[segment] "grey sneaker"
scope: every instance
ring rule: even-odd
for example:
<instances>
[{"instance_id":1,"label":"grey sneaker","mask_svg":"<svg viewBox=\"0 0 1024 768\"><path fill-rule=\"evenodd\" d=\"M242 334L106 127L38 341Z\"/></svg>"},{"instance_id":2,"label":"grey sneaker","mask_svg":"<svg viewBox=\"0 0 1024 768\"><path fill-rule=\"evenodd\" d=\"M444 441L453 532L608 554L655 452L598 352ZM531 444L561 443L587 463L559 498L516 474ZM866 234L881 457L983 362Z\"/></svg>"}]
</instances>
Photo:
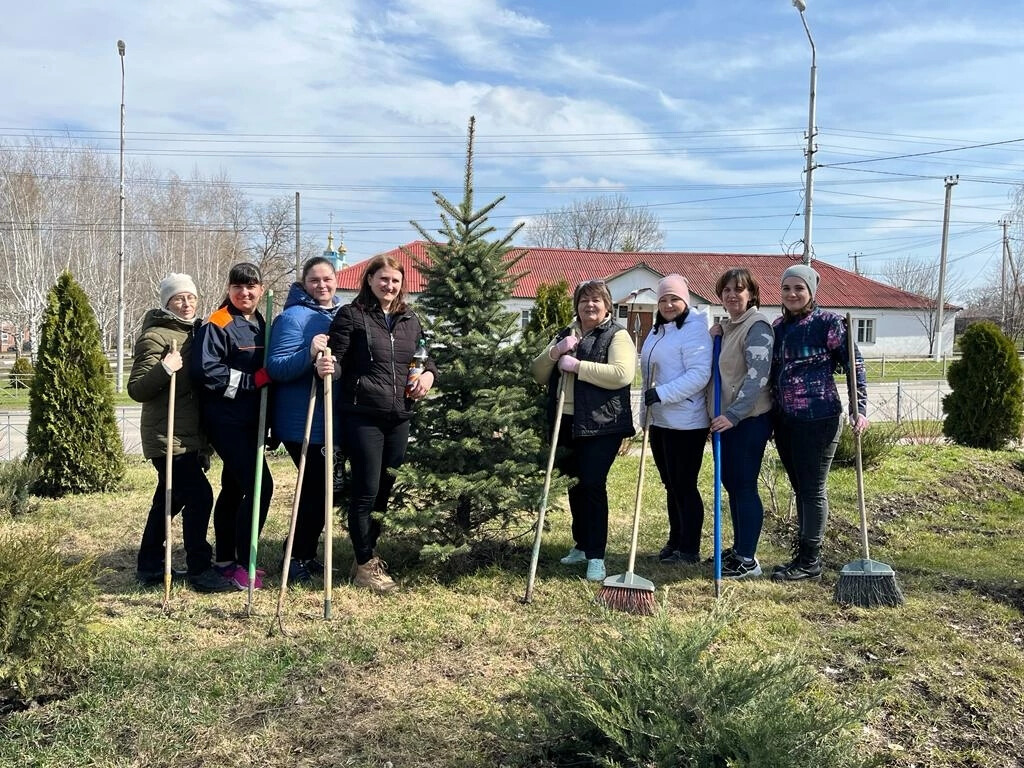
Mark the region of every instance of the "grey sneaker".
<instances>
[{"instance_id":1,"label":"grey sneaker","mask_svg":"<svg viewBox=\"0 0 1024 768\"><path fill-rule=\"evenodd\" d=\"M560 559L560 563L564 565L570 565L582 563L587 561L586 553L574 547L571 548L566 556Z\"/></svg>"},{"instance_id":2,"label":"grey sneaker","mask_svg":"<svg viewBox=\"0 0 1024 768\"><path fill-rule=\"evenodd\" d=\"M723 578L734 579L754 578L762 575L762 570L756 557L747 559L733 553L731 553L729 558L723 558L721 574Z\"/></svg>"},{"instance_id":3,"label":"grey sneaker","mask_svg":"<svg viewBox=\"0 0 1024 768\"><path fill-rule=\"evenodd\" d=\"M606 573L605 564L603 559L588 559L587 564L586 578L590 581L603 581L606 577Z\"/></svg>"},{"instance_id":4,"label":"grey sneaker","mask_svg":"<svg viewBox=\"0 0 1024 768\"><path fill-rule=\"evenodd\" d=\"M398 589L397 583L388 575L386 563L378 557L374 557L363 565L356 565L353 585L369 589L378 594L388 594Z\"/></svg>"}]
</instances>

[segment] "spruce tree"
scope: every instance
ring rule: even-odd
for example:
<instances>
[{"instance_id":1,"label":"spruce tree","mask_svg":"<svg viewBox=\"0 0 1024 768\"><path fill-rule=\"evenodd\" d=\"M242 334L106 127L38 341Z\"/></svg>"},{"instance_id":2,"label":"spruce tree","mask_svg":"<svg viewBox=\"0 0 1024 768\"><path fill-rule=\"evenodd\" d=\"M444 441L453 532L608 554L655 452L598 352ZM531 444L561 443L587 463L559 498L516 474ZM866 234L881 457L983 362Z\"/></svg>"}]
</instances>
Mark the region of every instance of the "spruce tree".
<instances>
[{"instance_id":1,"label":"spruce tree","mask_svg":"<svg viewBox=\"0 0 1024 768\"><path fill-rule=\"evenodd\" d=\"M109 377L109 365L103 352L99 327L85 293L68 272L64 272L49 293L42 323L35 374L30 396L30 418L27 433L28 455L39 462L40 474L36 488L38 494L57 497L70 493L100 492L112 489L120 483L124 472L123 449L114 411L112 382Z\"/></svg>"},{"instance_id":2,"label":"spruce tree","mask_svg":"<svg viewBox=\"0 0 1024 768\"><path fill-rule=\"evenodd\" d=\"M479 209L473 209L473 155L474 119L470 117L463 200L456 205L434 191L442 225L437 239L416 222L411 223L428 242L429 262L417 264L427 281L417 306L429 337L431 354L439 369L438 383L431 395L417 406L407 464L399 471L394 508L388 522L417 540L423 553L443 556L485 540L504 540L527 529L522 523L535 512L543 482L543 415L538 407L537 388L529 374L530 351L517 334L518 315L503 306L521 275L515 271L520 257L510 257L510 243L521 224L502 237L488 239L496 230L487 224L487 216L505 197L500 197Z\"/></svg>"},{"instance_id":3,"label":"spruce tree","mask_svg":"<svg viewBox=\"0 0 1024 768\"><path fill-rule=\"evenodd\" d=\"M952 392L944 397L942 404L945 415L942 432L955 442L966 446L996 450L1004 448L1011 441L1020 439L1024 416L1024 387L1022 366L1013 343L993 322L978 322L969 326L960 340L962 357L950 364L947 376Z\"/></svg>"}]
</instances>

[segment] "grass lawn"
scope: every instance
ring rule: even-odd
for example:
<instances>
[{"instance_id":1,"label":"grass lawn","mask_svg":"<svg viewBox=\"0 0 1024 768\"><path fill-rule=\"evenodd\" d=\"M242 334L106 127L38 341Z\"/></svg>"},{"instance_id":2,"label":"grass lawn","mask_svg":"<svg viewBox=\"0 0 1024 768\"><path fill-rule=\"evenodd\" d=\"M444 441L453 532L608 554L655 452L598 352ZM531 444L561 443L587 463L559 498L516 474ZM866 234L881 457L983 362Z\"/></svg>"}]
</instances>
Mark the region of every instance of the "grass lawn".
<instances>
[{"instance_id":1,"label":"grass lawn","mask_svg":"<svg viewBox=\"0 0 1024 768\"><path fill-rule=\"evenodd\" d=\"M615 633L642 632L648 619L607 612L592 603L596 588L582 579L582 570L556 562L570 545L567 512L552 510L533 604L522 606L530 536L488 560L445 567L419 563L411 553L386 542L382 553L404 586L400 594L382 598L353 589L341 578L333 593L333 621L322 620L322 591L290 589L284 613L289 636L273 630L280 551L295 472L286 458L271 457L279 491L260 546L269 588L257 593L252 616L244 615L244 593L204 596L175 585L170 615L160 612L161 592L140 590L133 582L135 548L156 475L148 465L133 463L124 493L46 501L28 518L0 521L0 527L59 530L70 556L97 555L103 567L92 657L76 684L22 709L0 703L0 766L212 767L244 766L494 766L512 763L505 745L481 726L484 721L517 705L515 694L526 675L572 645L613 642ZM908 599L901 609L838 608L830 600L838 566L859 556L853 471L835 470L831 480L832 515L825 554L830 571L821 585L776 585L765 579L723 585L723 600L736 617L715 652L753 659L798 648L819 677L815 694L874 705L858 736L862 751L889 766L1024 766L1024 586L1024 476L1019 455L920 445L899 447L865 477L875 557L895 566ZM657 601L671 622L710 612L715 602L709 566L668 567L644 556L665 542L664 493L653 467L648 471L638 572L658 585ZM613 515L608 572L624 571L638 459L618 459L610 485ZM788 553L788 488L775 463L768 459L765 530L759 554L767 572ZM336 574L347 575L352 554L338 527ZM711 554L710 453L703 471L708 512L705 554Z\"/></svg>"}]
</instances>

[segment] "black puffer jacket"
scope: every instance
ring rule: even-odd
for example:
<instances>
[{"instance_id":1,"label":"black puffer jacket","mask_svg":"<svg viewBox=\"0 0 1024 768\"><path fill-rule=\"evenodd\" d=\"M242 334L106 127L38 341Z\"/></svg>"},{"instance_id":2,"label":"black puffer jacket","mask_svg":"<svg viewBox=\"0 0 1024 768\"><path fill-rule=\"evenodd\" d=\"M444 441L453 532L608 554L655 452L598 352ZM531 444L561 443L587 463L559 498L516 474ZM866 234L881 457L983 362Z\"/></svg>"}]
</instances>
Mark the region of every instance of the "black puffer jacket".
<instances>
[{"instance_id":1,"label":"black puffer jacket","mask_svg":"<svg viewBox=\"0 0 1024 768\"><path fill-rule=\"evenodd\" d=\"M406 398L404 392L410 364L423 331L417 315L408 310L392 316L392 325L390 329L380 306L367 310L353 302L339 309L330 327L329 346L339 362L341 371L339 407L342 411L407 419L412 416L413 401ZM425 367L437 379L437 366L428 358Z\"/></svg>"}]
</instances>

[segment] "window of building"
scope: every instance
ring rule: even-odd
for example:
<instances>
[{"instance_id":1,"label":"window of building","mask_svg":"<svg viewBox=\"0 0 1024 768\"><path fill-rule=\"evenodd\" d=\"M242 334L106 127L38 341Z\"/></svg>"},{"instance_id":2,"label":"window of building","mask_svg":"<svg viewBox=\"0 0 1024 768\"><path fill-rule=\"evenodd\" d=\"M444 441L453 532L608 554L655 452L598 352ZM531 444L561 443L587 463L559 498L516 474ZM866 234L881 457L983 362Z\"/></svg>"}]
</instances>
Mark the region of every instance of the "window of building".
<instances>
[{"instance_id":1,"label":"window of building","mask_svg":"<svg viewBox=\"0 0 1024 768\"><path fill-rule=\"evenodd\" d=\"M617 305L617 318L622 319L628 319L629 313L629 308L627 304Z\"/></svg>"},{"instance_id":2,"label":"window of building","mask_svg":"<svg viewBox=\"0 0 1024 768\"><path fill-rule=\"evenodd\" d=\"M875 319L855 319L856 327L856 340L858 344L871 344L875 343Z\"/></svg>"},{"instance_id":3,"label":"window of building","mask_svg":"<svg viewBox=\"0 0 1024 768\"><path fill-rule=\"evenodd\" d=\"M521 311L521 328L524 329L528 326L532 316L532 309L525 309Z\"/></svg>"}]
</instances>

